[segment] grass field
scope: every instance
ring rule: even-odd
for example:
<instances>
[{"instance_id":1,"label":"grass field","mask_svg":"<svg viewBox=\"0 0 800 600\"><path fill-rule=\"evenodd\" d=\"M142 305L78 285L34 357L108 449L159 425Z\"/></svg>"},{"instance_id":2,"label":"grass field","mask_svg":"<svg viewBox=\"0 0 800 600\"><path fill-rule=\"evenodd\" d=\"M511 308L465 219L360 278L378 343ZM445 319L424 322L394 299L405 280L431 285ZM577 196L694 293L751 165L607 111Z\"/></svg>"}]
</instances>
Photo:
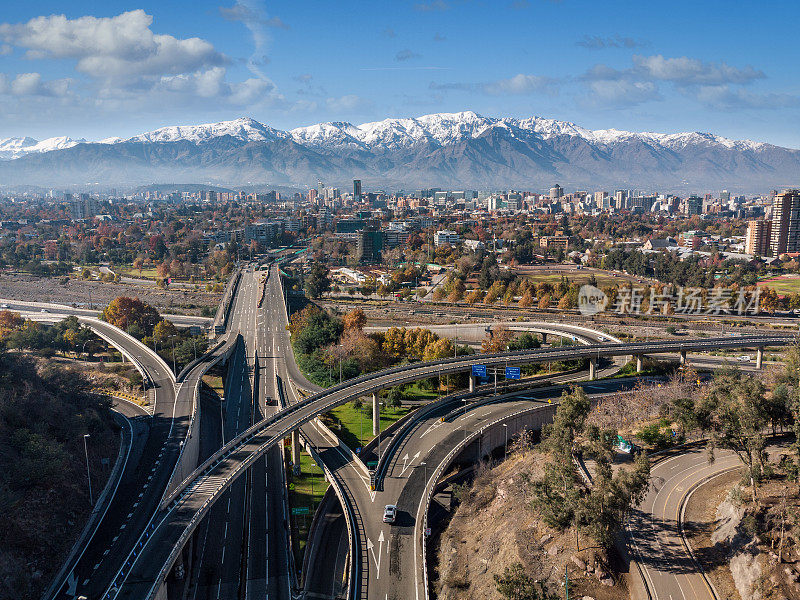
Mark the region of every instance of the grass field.
<instances>
[{"instance_id":1,"label":"grass field","mask_svg":"<svg viewBox=\"0 0 800 600\"><path fill-rule=\"evenodd\" d=\"M537 283L541 282L558 283L563 275L569 282L581 285L589 282L593 275L599 286L618 285L628 282L640 283L648 278L620 273L616 274L610 271L591 268L578 268L566 266L551 266L547 268L537 267L517 267L514 271Z\"/></svg>"},{"instance_id":2,"label":"grass field","mask_svg":"<svg viewBox=\"0 0 800 600\"><path fill-rule=\"evenodd\" d=\"M331 428L342 440L348 446L354 450L366 444L372 439L372 408L370 402L365 402L360 410L355 408L351 402L336 408L329 413L333 417L335 424ZM406 406L398 408L389 408L381 406L380 427L381 431L407 414L414 408Z\"/></svg>"},{"instance_id":3,"label":"grass field","mask_svg":"<svg viewBox=\"0 0 800 600\"><path fill-rule=\"evenodd\" d=\"M768 279L759 282L758 285L763 287L767 287L773 290L780 295L789 295L797 293L800 293L800 276L796 275L783 275L778 277Z\"/></svg>"},{"instance_id":4,"label":"grass field","mask_svg":"<svg viewBox=\"0 0 800 600\"><path fill-rule=\"evenodd\" d=\"M329 485L324 478L322 469L316 465L309 455L305 451L300 451L300 461L301 473L296 476L287 471L287 478L289 485L289 507L302 510L308 509L308 514L296 515L290 515L292 530L294 538L295 560L302 565L302 558L314 513ZM286 459L290 458L287 450Z\"/></svg>"}]
</instances>

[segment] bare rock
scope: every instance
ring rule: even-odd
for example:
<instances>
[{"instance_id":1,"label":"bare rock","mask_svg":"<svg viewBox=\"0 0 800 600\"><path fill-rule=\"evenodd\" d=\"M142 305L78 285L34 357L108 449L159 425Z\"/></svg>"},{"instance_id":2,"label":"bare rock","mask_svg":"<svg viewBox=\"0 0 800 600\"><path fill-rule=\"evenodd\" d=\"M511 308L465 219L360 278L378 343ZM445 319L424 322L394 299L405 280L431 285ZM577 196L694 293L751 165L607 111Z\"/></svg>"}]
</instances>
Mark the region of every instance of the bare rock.
<instances>
[{"instance_id":1,"label":"bare rock","mask_svg":"<svg viewBox=\"0 0 800 600\"><path fill-rule=\"evenodd\" d=\"M556 556L560 551L560 547L556 544L552 545L547 551L548 555L552 556Z\"/></svg>"},{"instance_id":2,"label":"bare rock","mask_svg":"<svg viewBox=\"0 0 800 600\"><path fill-rule=\"evenodd\" d=\"M606 576L606 577L600 579L600 584L609 587L613 587L614 585L614 580L610 576Z\"/></svg>"},{"instance_id":3,"label":"bare rock","mask_svg":"<svg viewBox=\"0 0 800 600\"><path fill-rule=\"evenodd\" d=\"M580 570L585 571L587 570L587 566L585 562L578 557L574 555L573 554L570 558L571 562L577 566Z\"/></svg>"}]
</instances>

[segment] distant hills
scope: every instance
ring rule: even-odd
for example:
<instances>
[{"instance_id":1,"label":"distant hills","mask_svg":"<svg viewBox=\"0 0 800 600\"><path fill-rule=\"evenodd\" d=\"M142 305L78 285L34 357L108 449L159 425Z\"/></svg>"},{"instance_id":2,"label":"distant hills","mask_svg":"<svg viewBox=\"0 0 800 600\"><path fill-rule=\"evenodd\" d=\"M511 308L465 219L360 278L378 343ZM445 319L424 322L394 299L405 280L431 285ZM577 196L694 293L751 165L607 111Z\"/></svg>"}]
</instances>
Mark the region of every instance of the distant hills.
<instances>
[{"instance_id":1,"label":"distant hills","mask_svg":"<svg viewBox=\"0 0 800 600\"><path fill-rule=\"evenodd\" d=\"M408 190L434 186L452 189L509 189L545 190L557 182L568 189L605 190L632 188L681 192L726 189L743 192L759 192L800 184L800 151L760 142L732 140L708 133L638 133L615 130L588 130L572 123L539 117L523 119L485 117L472 112L432 114L416 118L391 119L359 125L334 121L282 132L247 117L213 124L167 127L125 139L111 138L96 142L58 138L40 141L25 137L0 140L0 185L77 186L98 183L120 187L181 181L236 188L264 184L292 187L314 186L318 180L344 187L355 177L364 180L365 189Z\"/></svg>"}]
</instances>

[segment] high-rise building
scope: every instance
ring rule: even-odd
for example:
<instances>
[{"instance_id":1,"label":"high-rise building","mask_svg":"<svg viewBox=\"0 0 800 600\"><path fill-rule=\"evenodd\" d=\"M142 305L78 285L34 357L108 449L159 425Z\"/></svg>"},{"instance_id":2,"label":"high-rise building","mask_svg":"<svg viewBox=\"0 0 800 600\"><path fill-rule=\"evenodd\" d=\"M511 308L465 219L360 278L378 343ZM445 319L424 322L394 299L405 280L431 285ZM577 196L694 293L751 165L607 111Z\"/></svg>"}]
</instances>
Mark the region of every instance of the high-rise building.
<instances>
[{"instance_id":1,"label":"high-rise building","mask_svg":"<svg viewBox=\"0 0 800 600\"><path fill-rule=\"evenodd\" d=\"M745 247L745 253L760 256L767 256L770 251L770 244L772 221L764 219L752 220L748 222L748 226Z\"/></svg>"},{"instance_id":2,"label":"high-rise building","mask_svg":"<svg viewBox=\"0 0 800 600\"><path fill-rule=\"evenodd\" d=\"M561 199L564 195L563 188L559 184L555 184L555 186L551 188L549 193L551 200Z\"/></svg>"},{"instance_id":3,"label":"high-rise building","mask_svg":"<svg viewBox=\"0 0 800 600\"><path fill-rule=\"evenodd\" d=\"M381 254L384 244L384 232L378 229L371 227L366 227L358 232L357 245L357 258L360 264L380 263L381 259Z\"/></svg>"},{"instance_id":4,"label":"high-rise building","mask_svg":"<svg viewBox=\"0 0 800 600\"><path fill-rule=\"evenodd\" d=\"M80 220L90 218L96 215L98 210L97 201L88 194L84 193L79 194L77 198L72 194L67 193L64 197L69 206L70 211L70 215L73 220Z\"/></svg>"},{"instance_id":5,"label":"high-rise building","mask_svg":"<svg viewBox=\"0 0 800 600\"><path fill-rule=\"evenodd\" d=\"M686 199L685 204L685 213L689 216L698 215L702 215L703 211L703 199L698 196L693 195Z\"/></svg>"},{"instance_id":6,"label":"high-rise building","mask_svg":"<svg viewBox=\"0 0 800 600\"><path fill-rule=\"evenodd\" d=\"M614 205L617 210L627 208L628 192L625 190L616 190L614 196Z\"/></svg>"},{"instance_id":7,"label":"high-rise building","mask_svg":"<svg viewBox=\"0 0 800 600\"><path fill-rule=\"evenodd\" d=\"M773 257L786 253L800 251L800 190L785 190L774 196L772 207L772 224L770 238L770 249Z\"/></svg>"},{"instance_id":8,"label":"high-rise building","mask_svg":"<svg viewBox=\"0 0 800 600\"><path fill-rule=\"evenodd\" d=\"M358 179L353 179L353 197L356 202L360 202L362 195L362 182Z\"/></svg>"}]
</instances>

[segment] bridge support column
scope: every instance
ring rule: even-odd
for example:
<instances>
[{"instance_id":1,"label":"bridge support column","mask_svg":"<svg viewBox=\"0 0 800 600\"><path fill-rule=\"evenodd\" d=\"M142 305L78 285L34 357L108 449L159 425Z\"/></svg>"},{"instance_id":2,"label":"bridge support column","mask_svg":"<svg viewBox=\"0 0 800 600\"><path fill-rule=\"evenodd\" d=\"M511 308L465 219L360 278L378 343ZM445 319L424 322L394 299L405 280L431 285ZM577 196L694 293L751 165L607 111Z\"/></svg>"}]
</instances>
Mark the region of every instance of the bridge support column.
<instances>
[{"instance_id":1,"label":"bridge support column","mask_svg":"<svg viewBox=\"0 0 800 600\"><path fill-rule=\"evenodd\" d=\"M680 358L679 360L680 364L685 365L687 364L687 354L685 350L681 350L680 353Z\"/></svg>"},{"instance_id":2,"label":"bridge support column","mask_svg":"<svg viewBox=\"0 0 800 600\"><path fill-rule=\"evenodd\" d=\"M380 431L380 410L379 397L378 392L372 392L372 404L373 436L377 436Z\"/></svg>"},{"instance_id":3,"label":"bridge support column","mask_svg":"<svg viewBox=\"0 0 800 600\"><path fill-rule=\"evenodd\" d=\"M294 429L291 434L291 458L293 465L293 471L297 472L297 469L299 469L300 461L300 446L299 431Z\"/></svg>"},{"instance_id":4,"label":"bridge support column","mask_svg":"<svg viewBox=\"0 0 800 600\"><path fill-rule=\"evenodd\" d=\"M595 358L590 358L589 361L589 380L592 381L596 379L597 359Z\"/></svg>"},{"instance_id":5,"label":"bridge support column","mask_svg":"<svg viewBox=\"0 0 800 600\"><path fill-rule=\"evenodd\" d=\"M762 368L763 356L763 347L758 347L756 353L756 369L760 370Z\"/></svg>"},{"instance_id":6,"label":"bridge support column","mask_svg":"<svg viewBox=\"0 0 800 600\"><path fill-rule=\"evenodd\" d=\"M547 338L547 334L543 332L539 334L542 336L541 337L541 341L542 345L546 344Z\"/></svg>"},{"instance_id":7,"label":"bridge support column","mask_svg":"<svg viewBox=\"0 0 800 600\"><path fill-rule=\"evenodd\" d=\"M641 355L636 355L636 372L638 373L642 372L643 368L643 364L642 357Z\"/></svg>"},{"instance_id":8,"label":"bridge support column","mask_svg":"<svg viewBox=\"0 0 800 600\"><path fill-rule=\"evenodd\" d=\"M474 392L475 388L476 379L474 375L470 374L469 379L469 392Z\"/></svg>"}]
</instances>

